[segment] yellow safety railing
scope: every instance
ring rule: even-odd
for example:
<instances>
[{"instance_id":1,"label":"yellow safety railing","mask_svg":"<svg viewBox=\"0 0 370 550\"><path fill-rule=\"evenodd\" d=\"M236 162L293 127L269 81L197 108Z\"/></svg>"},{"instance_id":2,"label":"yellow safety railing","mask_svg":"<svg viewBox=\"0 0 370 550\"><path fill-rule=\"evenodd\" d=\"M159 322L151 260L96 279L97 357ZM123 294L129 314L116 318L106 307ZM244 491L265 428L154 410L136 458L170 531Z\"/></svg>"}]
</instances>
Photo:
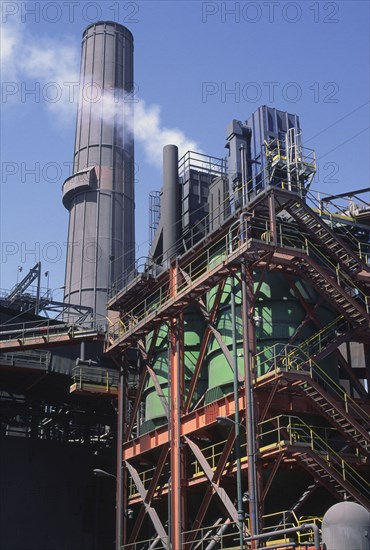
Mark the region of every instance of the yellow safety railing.
<instances>
[{"instance_id":1,"label":"yellow safety railing","mask_svg":"<svg viewBox=\"0 0 370 550\"><path fill-rule=\"evenodd\" d=\"M341 399L342 405L344 409L347 413L354 413L362 419L365 423L370 424L370 414L337 383L323 368L310 357L309 353L309 349L305 350L305 341L301 346L275 344L259 352L255 357L257 365L265 374L273 372L286 371L300 372L305 375L324 383L325 387L329 387L331 392ZM267 359L260 359L267 356Z\"/></svg>"},{"instance_id":2,"label":"yellow safety railing","mask_svg":"<svg viewBox=\"0 0 370 550\"><path fill-rule=\"evenodd\" d=\"M267 436L269 440L269 444L276 443L276 438L271 439L270 434L281 435L283 430L287 429L286 425L291 426L288 428L290 435L289 443L307 443L307 435L305 431L304 436L297 437L294 430L306 430L309 435L310 448L313 446L313 438L321 441L320 448L317 448L318 443L316 442L313 450L321 451L324 447L327 455L332 452L328 442L333 443L338 431L334 428L316 426L309 426L304 423L297 417L288 417L293 420L290 423L286 422L280 425L287 416L280 416L278 422L278 427L273 427L268 431L266 428L271 421L266 421L260 425L262 430L260 437L262 447ZM202 449L202 451L211 469L215 471L219 460L227 440L223 440ZM193 460L188 467L188 480L194 479L205 474L201 466L197 460ZM141 481L145 489L149 488L150 483L155 471L155 466L139 473ZM140 495L132 478L129 476L129 498L134 498ZM162 483L159 483L157 488L163 490L168 486L168 473L162 473ZM241 444L242 456L242 462L247 460L246 455L246 443ZM225 468L229 467L234 462L229 460L226 464ZM319 430L321 435L316 435ZM166 472L169 469L167 464Z\"/></svg>"},{"instance_id":3,"label":"yellow safety railing","mask_svg":"<svg viewBox=\"0 0 370 550\"><path fill-rule=\"evenodd\" d=\"M189 536L193 535L194 537L191 547L200 550L206 550L209 545L213 542L217 543L215 547L219 550L239 550L240 547L238 535L239 527L236 522L230 521L226 523L224 522L206 526L201 526L195 530L190 530L182 532L182 543L184 547ZM249 520L244 521L245 536L249 530Z\"/></svg>"},{"instance_id":4,"label":"yellow safety railing","mask_svg":"<svg viewBox=\"0 0 370 550\"><path fill-rule=\"evenodd\" d=\"M322 518L317 516L301 516L296 519L297 523L297 526L299 526L310 523L316 524L318 526L320 535L322 532ZM301 531L297 533L299 543L302 544L306 543L313 542L314 538L314 533L311 529L303 532Z\"/></svg>"},{"instance_id":5,"label":"yellow safety railing","mask_svg":"<svg viewBox=\"0 0 370 550\"><path fill-rule=\"evenodd\" d=\"M271 158L273 162L279 160L287 161L289 154L292 150L292 145L288 146L285 140L274 139L268 142L265 141L266 153L267 159ZM317 166L316 161L316 154L314 150L309 148L300 146L299 148L294 147L294 153L292 159L291 159L293 163L299 163L309 167L312 171L316 171Z\"/></svg>"},{"instance_id":6,"label":"yellow safety railing","mask_svg":"<svg viewBox=\"0 0 370 550\"><path fill-rule=\"evenodd\" d=\"M271 239L269 219L265 218L252 217L245 229L241 231L235 224L226 235L222 236L212 244L199 252L197 256L187 263L181 264L181 269L186 276L179 276L176 282L176 295L185 292L203 276L211 272L237 255L239 250L246 246L249 242L250 230L253 234L253 239L255 239L270 243ZM299 233L293 234L294 226L285 222L277 222L276 228L279 246L292 250L300 250L334 272L338 283L346 288L350 288L354 296L360 300L367 312L370 312L370 298L354 284L353 279L341 269L339 265L328 259L325 249L319 245L313 243ZM109 327L109 338L112 343L159 309L170 303L173 299L170 287L170 280L166 282L150 294L139 304L126 313L125 318L115 323ZM257 176L256 176L239 188L245 189Z\"/></svg>"},{"instance_id":7,"label":"yellow safety railing","mask_svg":"<svg viewBox=\"0 0 370 550\"><path fill-rule=\"evenodd\" d=\"M153 477L155 471L155 467L153 467L140 472L139 475L140 479L145 489L147 490ZM134 482L133 478L129 475L129 498L131 498L139 496L139 492ZM168 476L167 479L163 481L163 485L158 485L158 487L164 488L168 486ZM163 476L166 474L162 474L162 478Z\"/></svg>"},{"instance_id":8,"label":"yellow safety railing","mask_svg":"<svg viewBox=\"0 0 370 550\"><path fill-rule=\"evenodd\" d=\"M178 279L176 287L176 296L185 291L198 281L203 275L212 271L236 254L236 250L240 248L247 242L242 238L234 239L237 234L237 229L234 230L235 234L228 234L222 237L216 242L206 249L202 251L196 259L180 267L187 276ZM113 340L124 334L144 319L155 312L167 303L174 299L171 295L170 282L168 281L145 298L145 300L130 310L125 317L126 321L121 320L109 327L109 335Z\"/></svg>"},{"instance_id":9,"label":"yellow safety railing","mask_svg":"<svg viewBox=\"0 0 370 550\"><path fill-rule=\"evenodd\" d=\"M218 461L226 444L226 440L223 440L203 448L202 451L209 465L213 471L216 469ZM195 458L188 466L188 478L191 479L204 475L204 472L199 462ZM155 467L139 472L139 476L145 488L147 489L155 471ZM140 495L132 478L130 476L129 481L129 494L130 498ZM165 488L167 484L167 480L164 480L165 485L160 485L162 489ZM241 444L241 449L246 448L246 443ZM225 467L231 463L229 461Z\"/></svg>"},{"instance_id":10,"label":"yellow safety railing","mask_svg":"<svg viewBox=\"0 0 370 550\"><path fill-rule=\"evenodd\" d=\"M321 351L325 346L329 338L332 342L333 333L341 330L347 328L347 323L343 315L340 315L331 322L326 325L320 330L312 335L301 343L299 344L299 348L305 351L311 355L315 354Z\"/></svg>"},{"instance_id":11,"label":"yellow safety railing","mask_svg":"<svg viewBox=\"0 0 370 550\"><path fill-rule=\"evenodd\" d=\"M306 237L302 235L293 235L285 233L287 224L280 223L277 225L278 235L278 244L283 248L298 249L304 251L309 256L335 274L335 278L338 285L347 289L347 291L351 292L353 297L360 301L367 313L370 313L370 296L361 290L355 283L354 279L341 268L340 264L333 261L327 254L325 247L314 243ZM268 230L264 239L269 242L270 233Z\"/></svg>"},{"instance_id":12,"label":"yellow safety railing","mask_svg":"<svg viewBox=\"0 0 370 550\"><path fill-rule=\"evenodd\" d=\"M309 523L315 523L319 529L320 534L322 531L322 518L317 516L300 516L299 518L293 510L284 510L273 513L264 515L263 518L263 532L271 532L273 536L273 531L297 527ZM299 543L305 543L313 541L313 531L306 531L304 532L298 532L297 535Z\"/></svg>"},{"instance_id":13,"label":"yellow safety railing","mask_svg":"<svg viewBox=\"0 0 370 550\"><path fill-rule=\"evenodd\" d=\"M72 377L74 382L79 389L83 389L87 385L92 385L99 386L107 392L109 392L113 388L118 388L119 375L117 371L106 369L99 367L77 366L72 369Z\"/></svg>"},{"instance_id":14,"label":"yellow safety railing","mask_svg":"<svg viewBox=\"0 0 370 550\"><path fill-rule=\"evenodd\" d=\"M293 446L308 447L323 459L324 459L328 466L332 467L341 475L342 479L350 484L358 491L360 490L367 498L370 498L370 483L353 468L348 462L344 460L343 455L335 451L324 439L320 434L298 417L289 415L280 415L259 424L259 430L260 450L266 446L270 446L274 444L279 446L288 444Z\"/></svg>"},{"instance_id":15,"label":"yellow safety railing","mask_svg":"<svg viewBox=\"0 0 370 550\"><path fill-rule=\"evenodd\" d=\"M231 521L219 521L210 525L202 525L197 529L182 532L182 545L185 546L187 540L192 539L192 547L196 547L199 550L205 550L213 542L217 542L217 546L218 550L234 550L239 549L238 532L239 527L238 523ZM298 518L294 512L292 513L287 510L273 514L264 515L262 518L264 524L269 521L275 516L277 523L263 529L263 532L271 534L270 543L273 545L274 529L285 529L299 527L304 524L311 523L315 523L319 528L321 534L322 518L311 516L302 516ZM144 548L148 548L154 543L156 549L163 550L168 547L164 546L156 534L152 538L138 541L121 546L121 550L141 550ZM289 537L285 536L279 535L279 544L284 540L289 544L290 540L295 540L302 544L312 543L313 537L313 532L308 531L304 532L299 532ZM244 520L245 537L249 531L249 519L247 516ZM279 518L285 517L292 517L291 521L279 522ZM267 542L267 549L269 545Z\"/></svg>"}]
</instances>

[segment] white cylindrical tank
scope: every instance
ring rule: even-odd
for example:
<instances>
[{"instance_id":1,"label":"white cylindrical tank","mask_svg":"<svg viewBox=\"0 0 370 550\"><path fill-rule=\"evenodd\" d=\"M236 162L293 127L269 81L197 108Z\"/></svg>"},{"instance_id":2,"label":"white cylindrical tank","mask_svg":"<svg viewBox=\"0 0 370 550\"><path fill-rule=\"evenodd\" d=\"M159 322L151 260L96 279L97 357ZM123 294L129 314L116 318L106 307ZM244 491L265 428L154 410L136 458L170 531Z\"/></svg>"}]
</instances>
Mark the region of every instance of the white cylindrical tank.
<instances>
[{"instance_id":1,"label":"white cylindrical tank","mask_svg":"<svg viewBox=\"0 0 370 550\"><path fill-rule=\"evenodd\" d=\"M362 506L353 502L346 501L334 505L326 512L323 518L322 529L322 538L325 550L370 550L370 513Z\"/></svg>"}]
</instances>

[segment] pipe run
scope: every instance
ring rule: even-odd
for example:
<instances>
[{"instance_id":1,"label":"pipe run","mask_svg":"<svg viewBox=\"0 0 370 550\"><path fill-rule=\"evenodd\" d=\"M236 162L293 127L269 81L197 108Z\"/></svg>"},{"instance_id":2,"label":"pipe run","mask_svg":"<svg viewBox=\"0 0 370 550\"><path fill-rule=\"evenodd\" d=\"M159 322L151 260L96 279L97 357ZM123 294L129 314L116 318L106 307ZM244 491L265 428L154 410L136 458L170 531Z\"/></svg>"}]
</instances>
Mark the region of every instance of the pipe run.
<instances>
[{"instance_id":1,"label":"pipe run","mask_svg":"<svg viewBox=\"0 0 370 550\"><path fill-rule=\"evenodd\" d=\"M315 550L320 550L320 546L319 529L317 525L313 523L307 523L295 528L283 529L276 531L266 533L252 536L244 539L245 542L264 539L274 536L286 534L295 533L303 531L312 530L314 534L314 544Z\"/></svg>"}]
</instances>

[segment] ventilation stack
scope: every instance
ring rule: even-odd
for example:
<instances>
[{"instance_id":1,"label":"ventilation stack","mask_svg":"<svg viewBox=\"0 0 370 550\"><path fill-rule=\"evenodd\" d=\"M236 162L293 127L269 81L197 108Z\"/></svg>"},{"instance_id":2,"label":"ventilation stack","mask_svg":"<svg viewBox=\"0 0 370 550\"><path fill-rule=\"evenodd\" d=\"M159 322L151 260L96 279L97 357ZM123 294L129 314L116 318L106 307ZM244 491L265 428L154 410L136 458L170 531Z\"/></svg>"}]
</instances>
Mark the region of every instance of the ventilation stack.
<instances>
[{"instance_id":1,"label":"ventilation stack","mask_svg":"<svg viewBox=\"0 0 370 550\"><path fill-rule=\"evenodd\" d=\"M127 28L114 22L97 22L87 27L83 34L80 79L80 91L77 116L73 175L66 180L63 186L63 203L70 213L65 281L65 302L92 307L98 319L105 316L108 290L116 280L124 282L124 275L134 263L134 147L132 131L133 69L133 36Z\"/></svg>"}]
</instances>

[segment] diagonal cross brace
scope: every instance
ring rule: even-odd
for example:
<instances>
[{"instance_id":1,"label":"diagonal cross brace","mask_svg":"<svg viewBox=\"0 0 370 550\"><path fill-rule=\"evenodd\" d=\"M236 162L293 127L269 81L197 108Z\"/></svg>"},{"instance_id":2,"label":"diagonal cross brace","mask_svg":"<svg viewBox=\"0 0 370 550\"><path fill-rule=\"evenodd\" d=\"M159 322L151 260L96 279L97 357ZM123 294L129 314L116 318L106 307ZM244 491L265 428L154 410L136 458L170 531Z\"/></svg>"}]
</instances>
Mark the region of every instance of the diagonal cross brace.
<instances>
[{"instance_id":1,"label":"diagonal cross brace","mask_svg":"<svg viewBox=\"0 0 370 550\"><path fill-rule=\"evenodd\" d=\"M149 515L158 535L162 542L164 550L169 548L168 541L168 537L166 532L156 510L146 501L147 497L147 492L140 478L138 471L127 461L124 462L138 490L141 497L146 510Z\"/></svg>"},{"instance_id":2,"label":"diagonal cross brace","mask_svg":"<svg viewBox=\"0 0 370 550\"><path fill-rule=\"evenodd\" d=\"M162 389L160 385L157 377L153 369L147 365L146 366L147 372L148 372L152 380L156 390L157 395L159 398L165 413L166 417L169 418L169 410L168 403Z\"/></svg>"},{"instance_id":3,"label":"diagonal cross brace","mask_svg":"<svg viewBox=\"0 0 370 550\"><path fill-rule=\"evenodd\" d=\"M223 340L221 335L220 332L216 329L212 323L209 323L209 327L215 338L225 356L226 359L232 371L234 371L234 369L232 357L230 351L227 346ZM243 381L243 379L240 375L239 370L238 373L238 380L239 382Z\"/></svg>"},{"instance_id":4,"label":"diagonal cross brace","mask_svg":"<svg viewBox=\"0 0 370 550\"><path fill-rule=\"evenodd\" d=\"M221 333L217 329L213 323L211 319L211 315L207 311L203 301L199 299L197 304L201 313L203 316L207 324L207 326L212 333L223 353L232 371L234 371L234 366L232 356L230 351L223 339ZM238 381L242 383L243 379L238 371Z\"/></svg>"},{"instance_id":5,"label":"diagonal cross brace","mask_svg":"<svg viewBox=\"0 0 370 550\"><path fill-rule=\"evenodd\" d=\"M209 485L204 496L193 523L192 531L188 535L184 549L185 550L191 547L191 544L195 539L199 530L202 526L202 523L212 498L215 491L213 485ZM221 455L217 464L216 470L212 474L212 481L218 485L230 454L231 449L235 442L235 429L234 431L230 431L230 433Z\"/></svg>"},{"instance_id":6,"label":"diagonal cross brace","mask_svg":"<svg viewBox=\"0 0 370 550\"><path fill-rule=\"evenodd\" d=\"M188 393L185 404L184 411L188 412L193 397L196 384L203 362L208 345L211 334L210 328L208 324L205 330L200 349L199 354L196 365L194 371L192 379L189 385ZM225 279L218 285L218 289L216 295L211 311L209 315L209 319L212 323L216 317L216 316L221 299L222 293L226 283Z\"/></svg>"},{"instance_id":7,"label":"diagonal cross brace","mask_svg":"<svg viewBox=\"0 0 370 550\"><path fill-rule=\"evenodd\" d=\"M213 479L214 473L207 460L198 445L197 445L186 436L184 436L185 441L189 446L195 456L200 464L206 476L210 482L214 490L219 497L226 509L231 519L237 524L239 520L238 517L238 512L225 490L216 483Z\"/></svg>"},{"instance_id":8,"label":"diagonal cross brace","mask_svg":"<svg viewBox=\"0 0 370 550\"><path fill-rule=\"evenodd\" d=\"M227 346L223 340L221 335L214 325L211 319L211 314L207 310L205 303L202 297L197 298L197 304L203 316L215 338L225 356L226 359L232 371L234 370L232 357L230 351ZM181 270L181 272L187 282L189 282L190 278L188 274ZM238 379L240 383L243 379L238 372Z\"/></svg>"}]
</instances>

